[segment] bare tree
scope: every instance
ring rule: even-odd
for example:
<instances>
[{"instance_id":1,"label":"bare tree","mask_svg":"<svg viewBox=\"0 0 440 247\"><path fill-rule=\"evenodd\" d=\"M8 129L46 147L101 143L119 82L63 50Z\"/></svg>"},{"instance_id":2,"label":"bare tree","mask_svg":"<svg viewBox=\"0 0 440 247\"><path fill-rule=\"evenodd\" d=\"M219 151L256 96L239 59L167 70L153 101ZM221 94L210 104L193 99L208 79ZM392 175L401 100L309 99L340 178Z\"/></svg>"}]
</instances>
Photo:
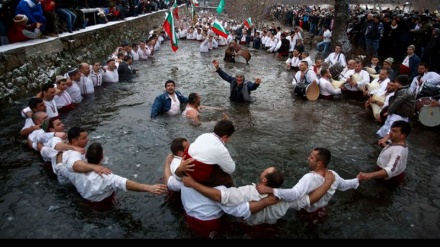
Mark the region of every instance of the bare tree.
<instances>
[{"instance_id":1,"label":"bare tree","mask_svg":"<svg viewBox=\"0 0 440 247\"><path fill-rule=\"evenodd\" d=\"M231 18L237 21L243 21L251 17L254 26L258 27L267 19L270 14L270 9L273 4L279 1L273 0L225 0L225 8L230 18Z\"/></svg>"}]
</instances>

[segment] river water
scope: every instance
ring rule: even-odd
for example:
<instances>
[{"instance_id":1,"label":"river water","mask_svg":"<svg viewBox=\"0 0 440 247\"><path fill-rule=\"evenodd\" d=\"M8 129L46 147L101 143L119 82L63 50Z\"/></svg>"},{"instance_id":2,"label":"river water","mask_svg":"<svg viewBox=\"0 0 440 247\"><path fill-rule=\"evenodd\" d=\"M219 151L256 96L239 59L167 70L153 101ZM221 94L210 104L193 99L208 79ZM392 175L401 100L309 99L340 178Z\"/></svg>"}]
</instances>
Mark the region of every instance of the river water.
<instances>
[{"instance_id":1,"label":"river water","mask_svg":"<svg viewBox=\"0 0 440 247\"><path fill-rule=\"evenodd\" d=\"M198 52L198 42L180 40L177 53L172 52L167 41L153 59L134 64L140 71L134 83L120 83L97 88L94 96L86 97L79 108L61 117L66 127L81 126L89 131L90 143L97 140L103 144L108 167L116 174L141 182L152 184L162 182L163 161L168 153L171 140L176 137L185 137L192 141L200 134L212 131L215 123L225 112L236 126L236 130L227 146L238 167L233 175L237 186L256 182L261 171L268 166L276 166L282 169L286 177L284 187L292 187L308 169L306 158L314 146L328 147L333 156L330 166L344 178L353 178L361 171L372 171L381 149L376 144L375 133L380 126L368 117L361 102L340 98L333 101L305 101L294 96L291 87L292 74L286 71L284 61L278 61L273 54L251 50L252 58L249 64L223 64L223 48L204 55ZM170 239L195 237L186 226L180 202L166 195L158 196L142 193L118 191L115 206L103 209L87 204L71 186L61 186L42 164L38 155L28 149L19 132L24 123L19 111L28 103L26 98L2 110L0 122L1 148L0 238L26 239L35 238L119 238ZM343 238L440 238L440 167L439 128L423 127L416 119L412 122L413 130L408 139L410 151L405 183L397 187L390 187L378 181L366 181L356 190L335 193L327 208L327 216L317 221L308 221L301 213L291 210L276 225L251 228L244 227L242 220L229 217L230 226L224 238L320 238L324 239ZM180 91L185 95L198 91L202 98L202 104L223 109L202 112L202 125L194 126L181 117L161 117L155 120L149 118L154 97L164 91L164 82L169 79L175 80ZM228 101L229 84L212 71L211 59L218 59L228 73L243 71L248 79L262 78L262 85L251 94L257 100L251 104L235 104Z\"/></svg>"}]
</instances>

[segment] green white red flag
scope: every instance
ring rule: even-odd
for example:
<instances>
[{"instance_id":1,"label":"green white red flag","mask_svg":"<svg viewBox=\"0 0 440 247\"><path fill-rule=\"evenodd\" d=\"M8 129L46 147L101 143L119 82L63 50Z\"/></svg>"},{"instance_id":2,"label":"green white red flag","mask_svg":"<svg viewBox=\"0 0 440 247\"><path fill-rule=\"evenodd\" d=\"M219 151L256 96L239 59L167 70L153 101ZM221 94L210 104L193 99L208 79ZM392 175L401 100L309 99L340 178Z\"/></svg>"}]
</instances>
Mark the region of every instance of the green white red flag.
<instances>
[{"instance_id":1,"label":"green white red flag","mask_svg":"<svg viewBox=\"0 0 440 247\"><path fill-rule=\"evenodd\" d=\"M179 20L179 9L177 3L177 1L175 1L172 7L173 11L173 17L178 20Z\"/></svg>"},{"instance_id":2,"label":"green white red flag","mask_svg":"<svg viewBox=\"0 0 440 247\"><path fill-rule=\"evenodd\" d=\"M244 21L243 24L248 28L250 28L252 24L251 17L250 17Z\"/></svg>"},{"instance_id":3,"label":"green white red flag","mask_svg":"<svg viewBox=\"0 0 440 247\"><path fill-rule=\"evenodd\" d=\"M229 33L222 25L219 21L215 20L211 28L213 32L219 35L220 36L224 37L225 39L227 38Z\"/></svg>"},{"instance_id":4,"label":"green white red flag","mask_svg":"<svg viewBox=\"0 0 440 247\"><path fill-rule=\"evenodd\" d=\"M175 30L173 14L172 15L171 11L166 12L166 16L165 20L163 24L163 27L165 31L168 35L170 39L171 47L174 52L176 52L178 48L178 39Z\"/></svg>"}]
</instances>

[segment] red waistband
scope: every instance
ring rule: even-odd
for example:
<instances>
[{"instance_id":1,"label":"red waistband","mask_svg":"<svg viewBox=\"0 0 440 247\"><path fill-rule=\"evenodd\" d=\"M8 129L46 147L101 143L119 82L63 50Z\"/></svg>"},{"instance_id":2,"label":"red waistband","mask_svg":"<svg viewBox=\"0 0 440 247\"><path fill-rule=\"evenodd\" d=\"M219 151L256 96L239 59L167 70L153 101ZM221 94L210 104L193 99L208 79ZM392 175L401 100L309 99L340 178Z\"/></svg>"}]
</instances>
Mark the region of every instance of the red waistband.
<instances>
[{"instance_id":1,"label":"red waistband","mask_svg":"<svg viewBox=\"0 0 440 247\"><path fill-rule=\"evenodd\" d=\"M214 167L214 165L209 165L196 160L193 160L195 161L191 164L194 164L194 170L190 175L197 181L203 183L203 182L207 182L210 176L213 171ZM184 152L187 158L192 158L192 157L188 152L188 147Z\"/></svg>"},{"instance_id":2,"label":"red waistband","mask_svg":"<svg viewBox=\"0 0 440 247\"><path fill-rule=\"evenodd\" d=\"M185 213L185 219L188 226L197 236L205 238L209 238L212 234L216 234L215 235L223 233L224 229L224 222L223 217L217 219L209 220L201 220L194 217L190 216Z\"/></svg>"}]
</instances>

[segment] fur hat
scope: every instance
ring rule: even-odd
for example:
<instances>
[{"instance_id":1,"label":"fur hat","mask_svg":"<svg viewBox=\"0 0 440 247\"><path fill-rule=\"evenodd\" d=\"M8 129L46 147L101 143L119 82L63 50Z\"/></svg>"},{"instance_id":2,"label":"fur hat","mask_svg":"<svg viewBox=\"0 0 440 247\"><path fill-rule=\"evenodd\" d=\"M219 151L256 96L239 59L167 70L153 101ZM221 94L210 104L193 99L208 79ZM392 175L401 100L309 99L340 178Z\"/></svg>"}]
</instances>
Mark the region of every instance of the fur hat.
<instances>
[{"instance_id":1,"label":"fur hat","mask_svg":"<svg viewBox=\"0 0 440 247\"><path fill-rule=\"evenodd\" d=\"M403 86L408 86L410 83L410 79L408 75L404 74L403 75L399 75L395 77L393 81L397 82L398 83Z\"/></svg>"},{"instance_id":2,"label":"fur hat","mask_svg":"<svg viewBox=\"0 0 440 247\"><path fill-rule=\"evenodd\" d=\"M25 26L27 24L28 18L26 15L21 14L17 14L13 19L14 23L15 23L21 26Z\"/></svg>"},{"instance_id":3,"label":"fur hat","mask_svg":"<svg viewBox=\"0 0 440 247\"><path fill-rule=\"evenodd\" d=\"M69 77L70 76L71 77L77 74L78 72L79 74L79 69L77 68L75 68L71 70L68 72Z\"/></svg>"},{"instance_id":4,"label":"fur hat","mask_svg":"<svg viewBox=\"0 0 440 247\"><path fill-rule=\"evenodd\" d=\"M390 64L391 65L393 65L394 61L395 60L391 57L389 57L383 61L386 62Z\"/></svg>"},{"instance_id":5,"label":"fur hat","mask_svg":"<svg viewBox=\"0 0 440 247\"><path fill-rule=\"evenodd\" d=\"M60 81L65 81L68 79L66 77L62 76L58 75L60 76L56 76L56 81L57 85Z\"/></svg>"}]
</instances>

